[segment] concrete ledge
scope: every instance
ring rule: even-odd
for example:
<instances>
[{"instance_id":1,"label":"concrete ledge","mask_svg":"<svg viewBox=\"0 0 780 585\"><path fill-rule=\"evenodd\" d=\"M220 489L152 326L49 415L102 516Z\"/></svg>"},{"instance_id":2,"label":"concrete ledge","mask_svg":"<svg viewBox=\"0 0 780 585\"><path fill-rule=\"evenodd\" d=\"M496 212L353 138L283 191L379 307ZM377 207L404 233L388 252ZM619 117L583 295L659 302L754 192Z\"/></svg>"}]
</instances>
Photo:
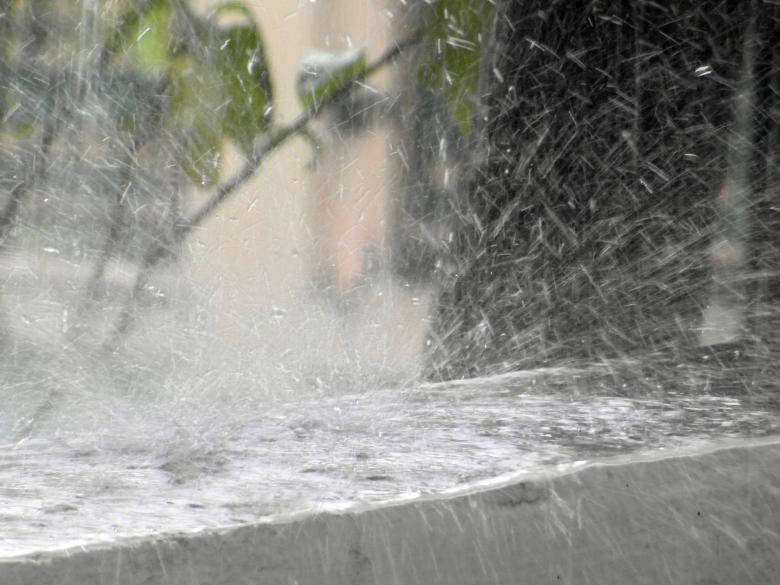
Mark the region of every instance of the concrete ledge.
<instances>
[{"instance_id":1,"label":"concrete ledge","mask_svg":"<svg viewBox=\"0 0 780 585\"><path fill-rule=\"evenodd\" d=\"M343 510L278 517L251 525L194 534L120 541L84 548L0 560L1 585L135 585L161 583L174 585L327 584L391 583L428 585L433 583L580 584L776 584L780 564L780 437L760 440L733 440L693 450L609 458L565 473L516 477L494 485L471 486L449 495L382 505L353 506Z\"/></svg>"}]
</instances>

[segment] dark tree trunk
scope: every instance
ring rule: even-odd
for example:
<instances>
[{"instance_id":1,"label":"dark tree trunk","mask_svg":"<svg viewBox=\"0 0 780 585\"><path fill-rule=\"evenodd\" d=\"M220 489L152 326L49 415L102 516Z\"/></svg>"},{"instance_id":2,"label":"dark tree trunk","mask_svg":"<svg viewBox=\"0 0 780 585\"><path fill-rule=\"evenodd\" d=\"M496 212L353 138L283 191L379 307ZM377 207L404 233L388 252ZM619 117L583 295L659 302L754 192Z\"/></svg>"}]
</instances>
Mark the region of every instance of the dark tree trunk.
<instances>
[{"instance_id":1,"label":"dark tree trunk","mask_svg":"<svg viewBox=\"0 0 780 585\"><path fill-rule=\"evenodd\" d=\"M764 3L689 0L671 3L632 1L510 1L497 2L491 45L483 67L478 157L464 186L467 202L459 214L467 221L457 237L462 270L442 291L431 331L429 373L434 378L459 377L571 359L596 359L696 345L696 331L710 287L709 246L717 215L716 199L729 171L728 148L733 119L733 95L741 77L743 47L751 18L758 12L755 121L762 129L750 160L756 209L763 209L763 222L753 238L764 242L762 257L777 253L777 131L768 129L777 125L777 44L769 39L777 30L777 6Z\"/></svg>"},{"instance_id":2,"label":"dark tree trunk","mask_svg":"<svg viewBox=\"0 0 780 585\"><path fill-rule=\"evenodd\" d=\"M392 146L398 189L391 203L391 219L389 223L390 261L393 273L407 284L430 284L431 279L444 273L451 233L457 211L456 191L457 175L469 151L467 140L463 138L451 113L446 95L441 91L435 91L420 81L421 73L429 69L435 40L429 39L404 53L399 59L398 76L394 83L399 90L391 110ZM422 25L432 27L435 5L423 2L407 3L397 19L397 34L401 37Z\"/></svg>"}]
</instances>

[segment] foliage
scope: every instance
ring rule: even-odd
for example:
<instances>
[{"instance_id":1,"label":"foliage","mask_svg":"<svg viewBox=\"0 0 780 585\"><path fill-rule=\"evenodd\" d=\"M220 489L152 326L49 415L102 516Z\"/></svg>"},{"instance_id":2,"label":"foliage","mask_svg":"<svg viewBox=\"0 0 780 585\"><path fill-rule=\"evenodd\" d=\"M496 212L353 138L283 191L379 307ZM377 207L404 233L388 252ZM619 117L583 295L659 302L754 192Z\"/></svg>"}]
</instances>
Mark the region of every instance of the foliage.
<instances>
[{"instance_id":1,"label":"foliage","mask_svg":"<svg viewBox=\"0 0 780 585\"><path fill-rule=\"evenodd\" d=\"M462 133L467 136L471 133L473 117L476 111L478 79L484 44L484 37L493 12L493 3L481 0L439 0L432 6L424 56L417 74L419 82L435 91L443 91L447 98L452 116Z\"/></svg>"},{"instance_id":2,"label":"foliage","mask_svg":"<svg viewBox=\"0 0 780 585\"><path fill-rule=\"evenodd\" d=\"M55 115L51 89L64 83L77 94L83 71L97 70L97 89L105 94L108 113L135 153L151 142L172 154L180 171L199 187L214 186L219 178L223 140L231 140L247 158L251 158L256 140L273 128L273 87L262 34L248 6L239 0L227 0L205 15L196 14L186 0L146 0L118 3L100 2L89 7L75 0L16 0L0 22L3 82L0 87L1 130L11 131L18 140L32 136L45 118ZM475 109L478 66L481 56L481 35L492 12L491 4L469 0L440 0L433 5L426 23L425 57L419 69L419 82L447 97L453 116L464 134L469 134ZM316 109L353 80L364 77L369 66L364 51L358 50L326 63L303 63L298 92L303 107ZM98 52L85 45L84 30L90 27L84 16L91 9ZM73 55L86 55L81 63L73 65Z\"/></svg>"},{"instance_id":3,"label":"foliage","mask_svg":"<svg viewBox=\"0 0 780 585\"><path fill-rule=\"evenodd\" d=\"M222 138L232 140L246 156L251 155L254 139L271 128L273 95L262 35L248 8L243 3L234 1L222 4L205 17L194 14L183 0L147 0L127 3L124 10L112 12L111 5L101 6L98 41L102 46L97 66L110 112L119 129L135 141L148 142L163 137L167 139L179 165L197 185L213 185L218 178ZM4 27L17 31L14 38L6 38L3 44L4 66L13 82L2 85L19 91L6 91L0 111L19 114L7 117L5 126L18 137L28 136L46 112L30 112L29 104L49 105L50 100L29 98L48 94L48 85L41 82L40 71L60 67L66 77L75 77L78 72L58 60L58 55L75 55L84 50L77 35L60 34L55 26L48 34L54 41L39 48L36 54L30 54L25 23L52 13L56 3L65 15L80 14L77 1L17 3L3 20ZM149 119L150 112L158 117ZM229 17L230 24L222 24Z\"/></svg>"},{"instance_id":4,"label":"foliage","mask_svg":"<svg viewBox=\"0 0 780 585\"><path fill-rule=\"evenodd\" d=\"M262 159L292 136L306 136L309 122L325 108L345 96L360 81L391 61L404 49L425 39L429 58L423 60L418 79L433 91L444 93L464 134L470 131L475 102L482 31L490 14L490 7L465 0L442 0L434 4L431 14L407 39L400 39L372 64L361 49L326 61L303 62L298 94L305 112L289 126L275 125L271 74L261 30L247 5L239 0L226 1L204 15L187 0L147 0L85 3L78 0L12 0L0 12L0 141L21 172L0 178L22 177L21 182L0 185L7 194L0 210L0 244L39 182L42 187L53 162L75 158L88 165L86 152L96 153L99 163L92 174L80 176L72 164L68 178L57 177L63 192L75 192L103 201L73 228L101 253L87 289L95 294L111 257L131 258L138 263L138 277L131 297L141 289L147 273L164 258L174 257L186 236L257 170ZM245 168L219 185L222 148L230 140L246 158ZM214 187L206 203L187 217L179 197L189 192L187 180L197 187ZM57 202L83 211L86 207L74 200Z\"/></svg>"},{"instance_id":5,"label":"foliage","mask_svg":"<svg viewBox=\"0 0 780 585\"><path fill-rule=\"evenodd\" d=\"M23 246L54 249L53 244L82 249L99 251L86 287L86 308L106 290L105 276L112 259L131 260L137 268L134 284L127 289L115 330L115 338L123 335L150 273L158 264L177 256L189 234L207 218L255 172L265 157L292 137L305 135L311 119L353 89L353 85L393 60L406 47L419 41L419 35L396 42L377 60L369 64L362 52L321 73L302 100L304 111L291 124L276 126L273 119L273 94L262 34L248 7L241 1L224 2L207 14L198 14L188 0L142 0L135 2L80 2L76 0L15 0L9 10L0 10L0 141L0 164L15 166L0 178L5 197L0 210L0 248L9 234L22 243L13 226L25 225ZM242 169L217 185L220 175L221 150L225 141L232 141L246 157ZM191 193L187 179L199 187L214 187L201 206L180 199ZM29 211L26 207L33 194L56 191L57 197L36 197ZM55 229L39 229L45 224L48 218L56 221Z\"/></svg>"},{"instance_id":6,"label":"foliage","mask_svg":"<svg viewBox=\"0 0 780 585\"><path fill-rule=\"evenodd\" d=\"M195 16L184 3L171 0L151 0L143 4L132 6L119 17L117 28L110 41L110 48L119 62L125 61L134 69L166 77L170 94L168 114L162 128L178 139L174 145L177 162L191 179L201 185L212 185L218 180L222 138L231 139L246 156L251 156L254 139L271 128L273 95L262 35L248 8L242 2L232 1L220 5L206 18ZM224 26L221 19L237 17L239 21Z\"/></svg>"},{"instance_id":7,"label":"foliage","mask_svg":"<svg viewBox=\"0 0 780 585\"><path fill-rule=\"evenodd\" d=\"M22 247L55 250L67 246L67 255L99 250L86 286L83 310L107 290L106 273L112 259L140 263L139 274L144 270L143 259L162 246L165 258L176 257L183 241L179 227L188 221L182 210L192 206L180 199L193 192L189 186L214 187L220 178L221 150L230 140L248 160L254 159L257 141L274 129L271 77L262 32L247 5L239 1L223 2L207 13L197 13L189 0L148 0L88 3L77 0L11 0L0 4L0 165L8 171L0 177L0 251L7 247L9 235Z\"/></svg>"},{"instance_id":8,"label":"foliage","mask_svg":"<svg viewBox=\"0 0 780 585\"><path fill-rule=\"evenodd\" d=\"M368 65L364 50L356 50L340 55L333 55L326 53L316 53L303 60L300 66L297 83L299 100L305 108L317 107L329 99L350 81L365 76Z\"/></svg>"}]
</instances>

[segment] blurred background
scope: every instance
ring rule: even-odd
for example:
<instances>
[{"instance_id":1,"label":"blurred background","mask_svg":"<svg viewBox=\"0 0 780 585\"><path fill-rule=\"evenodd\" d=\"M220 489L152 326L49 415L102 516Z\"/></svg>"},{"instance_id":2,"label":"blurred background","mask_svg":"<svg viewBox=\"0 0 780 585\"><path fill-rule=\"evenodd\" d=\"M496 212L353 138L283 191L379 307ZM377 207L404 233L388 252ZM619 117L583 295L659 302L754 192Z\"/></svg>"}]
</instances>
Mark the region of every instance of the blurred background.
<instances>
[{"instance_id":1,"label":"blurred background","mask_svg":"<svg viewBox=\"0 0 780 585\"><path fill-rule=\"evenodd\" d=\"M432 292L431 279L391 277L390 241L400 199L399 173L405 163L403 124L399 124L399 66L394 62L362 84L358 98L325 111L311 126L316 145L297 137L265 159L259 171L203 222L138 291L132 325L118 347L107 348L129 369L185 361L207 372L212 362L226 359L251 377L322 387L330 376L389 384L416 378ZM155 243L172 241L177 219L192 214L209 196L214 185L227 180L242 168L248 156L235 141L225 142L213 162L219 176L203 178L203 189L181 177L176 149L187 140L171 136L144 140L140 119L154 96L166 93L147 79L134 81L119 60L106 87L83 73L95 67L102 31L96 22L111 10L120 13L127 3L33 1L3 3L5 100L0 173L2 228L0 239L0 338L5 358L27 380L44 354L47 373L58 371L57 360L88 359L85 369L93 368L131 293L146 251ZM403 14L379 0L349 2L286 0L265 2L246 2L261 34L274 100L266 113L278 124L290 123L303 109L297 85L302 60L313 54L343 55L361 49L371 62L403 31ZM217 4L199 1L189 4L195 13L207 16ZM210 124L209 116L199 112L190 124ZM245 14L219 16L226 27ZM136 44L148 34L139 28ZM132 138L122 124L132 124ZM281 378L268 374L279 369Z\"/></svg>"},{"instance_id":2,"label":"blurred background","mask_svg":"<svg viewBox=\"0 0 780 585\"><path fill-rule=\"evenodd\" d=\"M53 396L70 383L152 389L166 382L186 388L196 376L213 376L213 392L270 392L395 386L425 376L448 380L574 362L587 365L648 358L674 378L680 364L748 362L768 387L777 387L768 369L777 348L777 93L776 7L768 4L582 4L581 12L538 3L403 0L232 2L53 0L1 0L0 5L0 344L10 391ZM336 99L327 99L340 86L421 27L420 39ZM301 112L319 108L306 131L283 134ZM739 391L756 385L727 382Z\"/></svg>"}]
</instances>

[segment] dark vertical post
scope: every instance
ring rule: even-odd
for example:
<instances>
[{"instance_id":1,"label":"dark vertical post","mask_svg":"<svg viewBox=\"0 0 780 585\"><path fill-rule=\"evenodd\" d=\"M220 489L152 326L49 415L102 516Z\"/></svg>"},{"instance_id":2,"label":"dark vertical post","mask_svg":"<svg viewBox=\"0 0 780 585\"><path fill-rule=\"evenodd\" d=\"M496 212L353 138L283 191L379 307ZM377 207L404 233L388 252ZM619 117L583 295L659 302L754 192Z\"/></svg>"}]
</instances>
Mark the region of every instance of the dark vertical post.
<instances>
[{"instance_id":1,"label":"dark vertical post","mask_svg":"<svg viewBox=\"0 0 780 585\"><path fill-rule=\"evenodd\" d=\"M728 172L727 137L733 126L732 96L741 76L744 40L752 4L688 0L671 3L578 0L569 2L498 2L492 44L483 73L483 126L479 128L483 155L471 171L462 215L469 219L458 254L464 267L459 277L442 291L431 334L430 376L455 377L572 359L590 360L652 352L677 352L698 343L697 333L709 289L710 264L708 251L717 213L716 198ZM761 3L759 21L775 10ZM777 104L776 93L758 108Z\"/></svg>"}]
</instances>

